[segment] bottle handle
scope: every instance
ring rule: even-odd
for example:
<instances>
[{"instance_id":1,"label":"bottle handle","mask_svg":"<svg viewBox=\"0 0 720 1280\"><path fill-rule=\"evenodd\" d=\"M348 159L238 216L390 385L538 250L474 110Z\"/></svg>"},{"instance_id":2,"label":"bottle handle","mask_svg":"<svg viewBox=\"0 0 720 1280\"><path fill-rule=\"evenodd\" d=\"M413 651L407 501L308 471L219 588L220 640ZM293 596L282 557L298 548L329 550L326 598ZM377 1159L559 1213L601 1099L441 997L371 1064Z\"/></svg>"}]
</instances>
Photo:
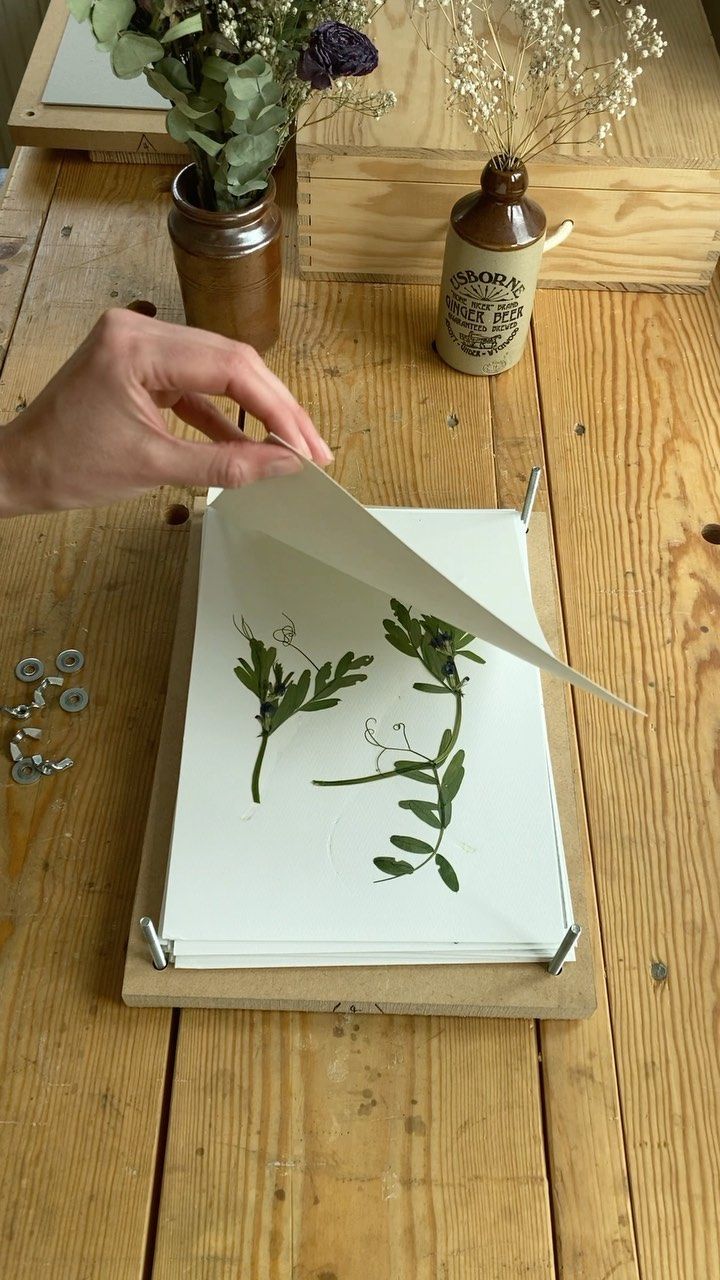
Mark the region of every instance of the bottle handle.
<instances>
[{"instance_id":1,"label":"bottle handle","mask_svg":"<svg viewBox=\"0 0 720 1280\"><path fill-rule=\"evenodd\" d=\"M556 230L549 235L546 239L543 250L543 254L563 243L571 233L574 227L574 221L571 219L566 219L560 223Z\"/></svg>"}]
</instances>

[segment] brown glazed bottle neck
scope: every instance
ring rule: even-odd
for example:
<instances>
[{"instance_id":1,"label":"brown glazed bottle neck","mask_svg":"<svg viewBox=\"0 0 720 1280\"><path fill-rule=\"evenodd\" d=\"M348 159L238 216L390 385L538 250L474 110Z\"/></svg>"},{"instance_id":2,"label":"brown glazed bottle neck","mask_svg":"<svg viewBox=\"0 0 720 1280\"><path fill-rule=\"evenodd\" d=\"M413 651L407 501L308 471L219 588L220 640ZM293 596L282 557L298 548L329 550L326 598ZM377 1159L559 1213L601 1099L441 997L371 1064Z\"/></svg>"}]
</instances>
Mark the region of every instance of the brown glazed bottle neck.
<instances>
[{"instance_id":1,"label":"brown glazed bottle neck","mask_svg":"<svg viewBox=\"0 0 720 1280\"><path fill-rule=\"evenodd\" d=\"M190 252L194 246L202 247L204 256L241 256L262 248L280 235L281 227L280 212L275 202L276 189L273 177L269 175L267 188L245 207L229 211L212 211L199 206L197 191L197 172L194 165L188 165L176 175L171 187L172 203L168 220L171 238Z\"/></svg>"},{"instance_id":2,"label":"brown glazed bottle neck","mask_svg":"<svg viewBox=\"0 0 720 1280\"><path fill-rule=\"evenodd\" d=\"M527 196L528 174L524 164L516 160L508 161L507 157L493 157L483 169L480 190L462 197L455 205L451 214L451 224L458 235L473 245L490 250L510 250L527 246L542 238L546 229L546 217L541 207Z\"/></svg>"}]
</instances>

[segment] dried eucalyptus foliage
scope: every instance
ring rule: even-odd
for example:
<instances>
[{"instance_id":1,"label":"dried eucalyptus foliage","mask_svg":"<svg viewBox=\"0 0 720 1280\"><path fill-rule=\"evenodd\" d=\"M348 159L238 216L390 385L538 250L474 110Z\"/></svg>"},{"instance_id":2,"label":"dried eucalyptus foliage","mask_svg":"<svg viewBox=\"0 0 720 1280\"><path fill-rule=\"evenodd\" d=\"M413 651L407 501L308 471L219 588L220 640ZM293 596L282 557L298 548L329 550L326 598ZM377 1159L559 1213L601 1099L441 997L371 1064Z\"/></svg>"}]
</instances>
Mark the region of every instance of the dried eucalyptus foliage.
<instances>
[{"instance_id":1,"label":"dried eucalyptus foliage","mask_svg":"<svg viewBox=\"0 0 720 1280\"><path fill-rule=\"evenodd\" d=\"M432 788L432 798L414 797L399 801L399 808L433 830L433 835L425 840L413 834L392 834L390 841L394 848L412 856L413 862L385 854L372 859L384 882L415 874L424 867L433 864L446 887L455 893L460 889L459 879L454 867L440 850L452 817L452 806L464 779L464 750L456 749L461 729L464 688L469 678L458 671L458 659L484 664L484 659L467 647L475 639L470 634L431 615L423 614L415 618L410 610L394 598L391 602L393 617L384 620L385 640L399 652L420 662L430 679L413 683L413 688L421 693L448 697L453 699L453 722L443 733L436 753L427 754L411 746L404 722L395 723L393 730L401 736L401 743L385 744L377 738L374 718L366 720L365 740L378 750L375 772L361 777L314 781L319 786L350 786L397 778ZM387 752L401 755L390 769L380 769L380 761Z\"/></svg>"},{"instance_id":2,"label":"dried eucalyptus foliage","mask_svg":"<svg viewBox=\"0 0 720 1280\"><path fill-rule=\"evenodd\" d=\"M314 93L317 100L303 121L323 119L346 106L378 117L394 105L394 94L362 91L352 81L369 73L377 64L377 50L363 30L385 0L326 0L115 0L67 0L69 10L78 21L89 21L98 47L109 53L113 71L119 78L132 78L144 73L149 84L173 104L166 119L169 135L186 144L199 170L198 192L203 207L224 211L241 208L267 187L269 175L289 137L296 129L297 113Z\"/></svg>"},{"instance_id":3,"label":"dried eucalyptus foliage","mask_svg":"<svg viewBox=\"0 0 720 1280\"><path fill-rule=\"evenodd\" d=\"M250 662L241 657L234 671L237 678L258 699L259 709L256 719L260 726L260 744L252 775L251 785L252 799L260 803L260 776L269 738L296 713L322 711L338 705L340 698L335 696L345 689L366 680L367 676L361 669L371 664L374 659L369 655L356 656L352 651L345 653L334 666L330 660L318 665L295 644L296 632L294 623L286 614L286 623L272 634L277 645L269 646L255 636L243 617L238 629L248 643L250 654ZM278 658L278 645L291 649L309 664L296 676L294 671L286 673Z\"/></svg>"}]
</instances>

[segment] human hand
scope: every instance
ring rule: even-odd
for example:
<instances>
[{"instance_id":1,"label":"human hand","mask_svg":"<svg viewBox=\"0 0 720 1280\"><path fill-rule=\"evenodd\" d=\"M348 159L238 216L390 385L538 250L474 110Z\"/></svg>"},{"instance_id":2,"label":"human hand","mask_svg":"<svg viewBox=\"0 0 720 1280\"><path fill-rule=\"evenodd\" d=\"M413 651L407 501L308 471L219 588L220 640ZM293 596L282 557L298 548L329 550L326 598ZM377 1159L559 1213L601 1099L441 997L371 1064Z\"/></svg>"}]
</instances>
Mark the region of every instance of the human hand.
<instances>
[{"instance_id":1,"label":"human hand","mask_svg":"<svg viewBox=\"0 0 720 1280\"><path fill-rule=\"evenodd\" d=\"M235 487L271 476L291 474L301 468L300 460L277 444L251 441L206 396L228 396L264 423L267 429L322 466L333 459L306 412L252 348L208 332L165 323L122 309L106 311L76 352L16 420L0 429L0 514L7 515L101 505L132 498L158 485ZM160 410L168 408L205 435L211 443L182 440L170 432Z\"/></svg>"}]
</instances>

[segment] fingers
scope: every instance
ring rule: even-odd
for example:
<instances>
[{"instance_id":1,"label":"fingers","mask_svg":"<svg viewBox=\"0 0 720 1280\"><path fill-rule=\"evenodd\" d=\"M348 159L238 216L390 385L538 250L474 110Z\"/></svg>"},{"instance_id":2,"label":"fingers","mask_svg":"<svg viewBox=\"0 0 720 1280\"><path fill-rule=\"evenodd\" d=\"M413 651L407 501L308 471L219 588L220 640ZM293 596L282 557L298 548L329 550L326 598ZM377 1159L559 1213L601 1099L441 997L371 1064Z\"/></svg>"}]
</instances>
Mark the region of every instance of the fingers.
<instances>
[{"instance_id":1,"label":"fingers","mask_svg":"<svg viewBox=\"0 0 720 1280\"><path fill-rule=\"evenodd\" d=\"M168 436L165 440L165 447L157 458L158 484L235 488L260 480L291 475L303 469L301 460L281 446L244 439L231 443L198 444Z\"/></svg>"},{"instance_id":2,"label":"fingers","mask_svg":"<svg viewBox=\"0 0 720 1280\"><path fill-rule=\"evenodd\" d=\"M204 331L168 324L118 309L105 315L101 340L125 347L125 367L149 392L178 391L186 398L190 392L230 396L250 413L261 420L265 427L302 453L324 466L332 460L332 454L307 415L284 384L267 367L253 348Z\"/></svg>"},{"instance_id":3,"label":"fingers","mask_svg":"<svg viewBox=\"0 0 720 1280\"><path fill-rule=\"evenodd\" d=\"M244 438L241 429L208 398L195 392L187 392L168 406L178 417L204 434L213 441L235 442Z\"/></svg>"}]
</instances>

